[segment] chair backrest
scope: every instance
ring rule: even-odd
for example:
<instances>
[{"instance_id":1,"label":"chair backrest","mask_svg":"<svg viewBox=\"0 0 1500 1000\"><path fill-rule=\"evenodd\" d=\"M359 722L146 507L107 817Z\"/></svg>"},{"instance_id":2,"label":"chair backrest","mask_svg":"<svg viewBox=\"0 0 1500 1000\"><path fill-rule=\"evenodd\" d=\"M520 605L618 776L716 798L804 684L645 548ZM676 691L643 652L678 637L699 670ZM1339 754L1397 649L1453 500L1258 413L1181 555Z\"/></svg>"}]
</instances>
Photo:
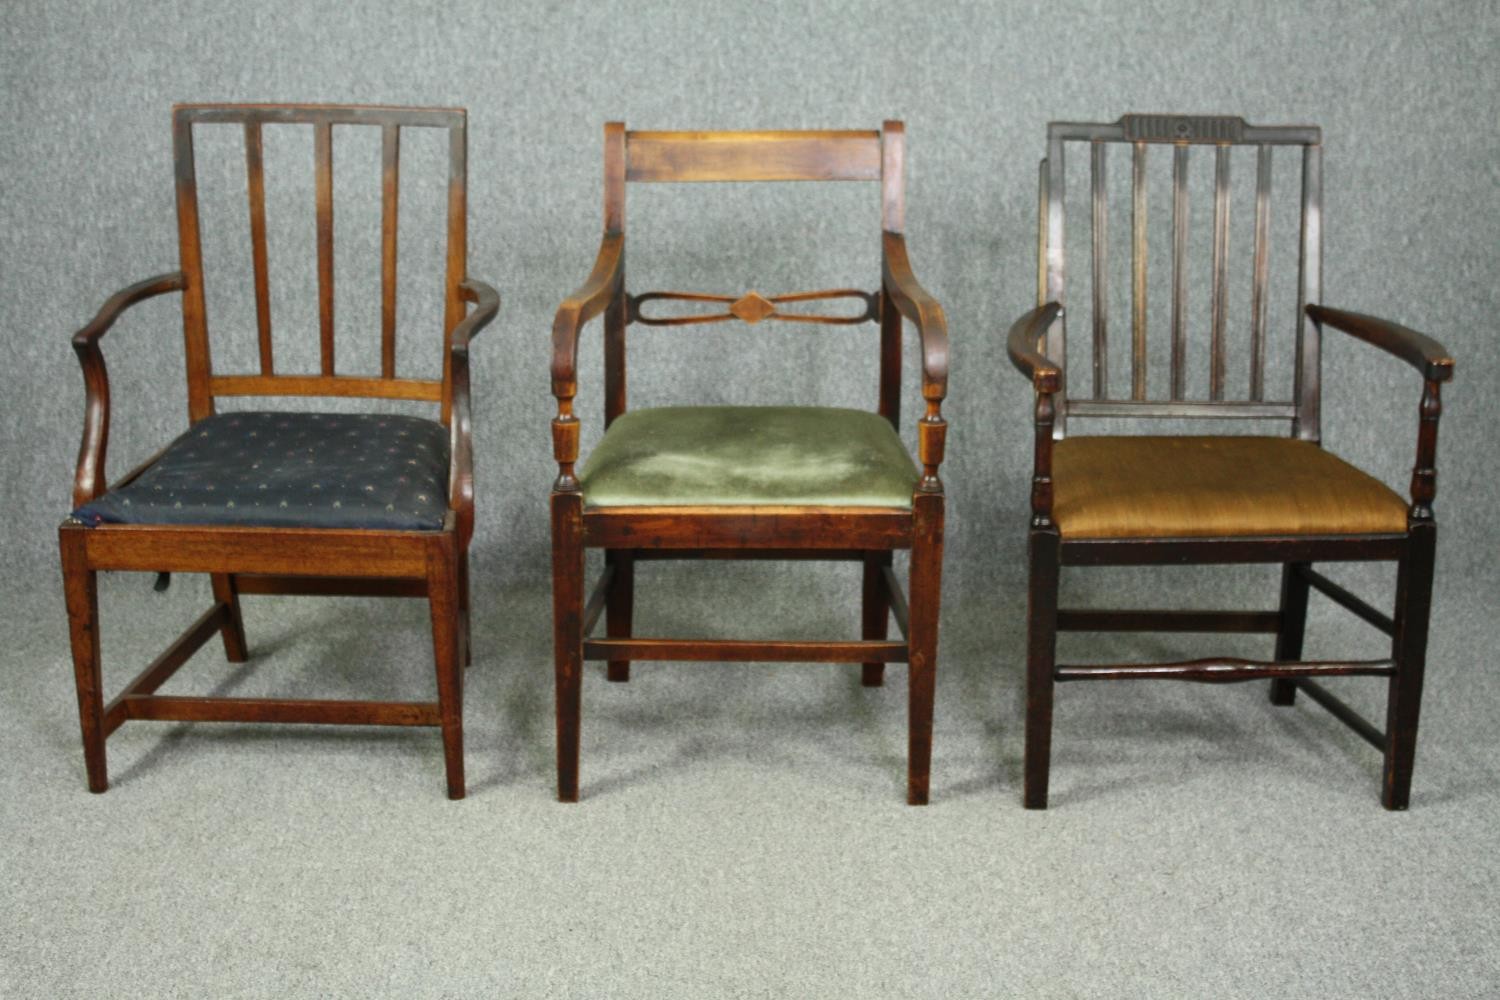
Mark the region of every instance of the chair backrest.
<instances>
[{"instance_id":1,"label":"chair backrest","mask_svg":"<svg viewBox=\"0 0 1500 1000\"><path fill-rule=\"evenodd\" d=\"M344 396L439 402L444 423L449 419L452 386L446 338L466 312L458 287L466 276L466 112L462 109L428 109L368 106L187 104L173 107L173 129L181 266L187 281L183 299L190 420L196 421L213 414L216 396ZM259 339L259 373L250 374L215 374L210 355L194 158L193 125L210 123L243 125L256 314ZM278 373L273 355L262 131L266 125L311 125L314 151L317 278L321 365L317 374ZM448 154L443 372L441 380L397 377L396 359L397 226L401 131L405 128L436 128L448 130ZM381 371L377 374L342 374L335 371L333 183L334 126L363 126L382 130L381 303Z\"/></svg>"},{"instance_id":2,"label":"chair backrest","mask_svg":"<svg viewBox=\"0 0 1500 1000\"><path fill-rule=\"evenodd\" d=\"M1229 418L1287 421L1294 436L1314 441L1319 439L1319 333L1303 308L1319 300L1321 273L1321 133L1317 127L1255 127L1235 117L1128 115L1113 124L1050 123L1047 152L1040 169L1038 300L1063 304L1065 312L1046 334L1046 354L1067 366L1067 313L1090 313L1091 392L1079 399L1060 394L1054 434L1063 437L1067 418ZM1148 379L1148 200L1150 160L1171 150L1170 360L1166 377ZM1110 254L1107 150L1122 145L1130 152L1129 379L1110 379ZM1271 225L1273 154L1279 146L1300 157L1299 225L1294 319L1289 300L1284 314L1269 315L1272 250ZM1066 154L1069 147L1088 146L1090 252L1088 309L1068 309L1065 230ZM1190 163L1199 146L1213 151L1212 236L1205 272L1210 275L1207 330L1190 337L1194 323L1190 308ZM1253 245L1249 261L1248 315L1231 315L1231 164L1235 147L1252 147L1255 155ZM1267 400L1266 358L1268 340L1281 319L1290 320L1296 347L1290 399ZM1189 391L1189 341L1207 339L1207 391ZM1247 376L1243 387L1227 385L1228 357L1243 349Z\"/></svg>"},{"instance_id":3,"label":"chair backrest","mask_svg":"<svg viewBox=\"0 0 1500 1000\"><path fill-rule=\"evenodd\" d=\"M879 131L627 131L623 123L612 122L605 125L605 231L624 234L626 183L806 181L878 182L881 190L883 230L898 233L904 232L904 127L899 121L886 121ZM625 410L624 327L632 322L650 326L680 326L736 320L750 324L768 320L826 324L882 323L880 412L895 421L900 389L900 320L894 307L883 305L883 292L844 288L764 296L752 290L739 295L665 291L629 295L622 284L617 305L605 312L606 424ZM663 301L723 303L723 312L670 315L642 309L649 303ZM855 309L834 315L800 312L796 304L829 299L853 299Z\"/></svg>"}]
</instances>

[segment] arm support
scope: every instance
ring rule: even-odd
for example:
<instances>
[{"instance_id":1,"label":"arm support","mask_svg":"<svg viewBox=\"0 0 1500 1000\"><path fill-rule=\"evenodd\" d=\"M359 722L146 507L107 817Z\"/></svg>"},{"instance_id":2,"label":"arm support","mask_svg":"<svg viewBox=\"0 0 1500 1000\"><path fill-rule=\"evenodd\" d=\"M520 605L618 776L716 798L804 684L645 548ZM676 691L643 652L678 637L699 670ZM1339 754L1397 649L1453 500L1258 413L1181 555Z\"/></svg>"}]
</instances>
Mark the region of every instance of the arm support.
<instances>
[{"instance_id":1,"label":"arm support","mask_svg":"<svg viewBox=\"0 0 1500 1000\"><path fill-rule=\"evenodd\" d=\"M1062 306L1055 302L1049 302L1030 311L1013 324L1008 334L1008 352L1013 365L1031 380L1035 389L1034 434L1034 465L1031 498L1033 528L1050 528L1053 497L1052 464L1053 432L1056 409L1055 395L1062 389L1062 367L1040 351L1040 342L1062 312Z\"/></svg>"},{"instance_id":2,"label":"arm support","mask_svg":"<svg viewBox=\"0 0 1500 1000\"><path fill-rule=\"evenodd\" d=\"M1364 314L1332 309L1317 305L1308 305L1307 313L1319 327L1330 326L1387 352L1415 367L1427 380L1441 382L1449 381L1453 375L1454 363L1448 351L1431 337L1392 322Z\"/></svg>"},{"instance_id":3,"label":"arm support","mask_svg":"<svg viewBox=\"0 0 1500 1000\"><path fill-rule=\"evenodd\" d=\"M1042 394L1057 393L1061 387L1061 367L1040 351L1040 342L1062 312L1061 304L1050 302L1031 311L1012 325L1008 334L1008 352L1012 364L1032 381L1035 391Z\"/></svg>"},{"instance_id":4,"label":"arm support","mask_svg":"<svg viewBox=\"0 0 1500 1000\"><path fill-rule=\"evenodd\" d=\"M474 501L469 363L469 343L499 313L500 297L490 285L468 278L459 284L461 299L476 306L452 331L449 350L450 385L449 431L450 435L450 508L457 511L461 544L466 547L473 533Z\"/></svg>"},{"instance_id":5,"label":"arm support","mask_svg":"<svg viewBox=\"0 0 1500 1000\"><path fill-rule=\"evenodd\" d=\"M911 268L903 234L885 230L882 242L882 279L885 292L900 314L917 327L922 357L922 381L926 410L918 425L918 448L923 474L919 489L924 492L941 492L942 486L937 474L943 458L947 423L941 413L941 404L946 395L949 361L949 342L944 311L941 306L918 282Z\"/></svg>"},{"instance_id":6,"label":"arm support","mask_svg":"<svg viewBox=\"0 0 1500 1000\"><path fill-rule=\"evenodd\" d=\"M1308 316L1320 327L1330 326L1375 346L1410 364L1423 375L1424 389L1419 406L1419 427L1417 451L1410 487L1412 503L1409 514L1410 522L1431 521L1434 517L1432 505L1436 492L1436 457L1439 420L1441 415L1441 384L1453 378L1454 361L1443 346L1428 336L1389 321L1367 315L1311 305L1307 307Z\"/></svg>"},{"instance_id":7,"label":"arm support","mask_svg":"<svg viewBox=\"0 0 1500 1000\"><path fill-rule=\"evenodd\" d=\"M553 327L551 373L553 394L558 402L558 412L552 423L555 458L559 466L559 474L554 489L564 492L577 491L577 483L574 472L579 442L579 423L572 410L576 388L577 354L579 336L583 326L601 313L623 289L624 269L624 234L617 231L606 231L593 270L587 281L561 304L556 314Z\"/></svg>"},{"instance_id":8,"label":"arm support","mask_svg":"<svg viewBox=\"0 0 1500 1000\"><path fill-rule=\"evenodd\" d=\"M73 489L73 505L78 507L103 494L107 488L105 468L110 416L110 402L108 374L98 342L123 312L136 303L159 295L185 289L185 278L181 272L170 272L129 286L110 297L91 321L73 336L72 345L82 367L86 393L84 430L75 473Z\"/></svg>"}]
</instances>

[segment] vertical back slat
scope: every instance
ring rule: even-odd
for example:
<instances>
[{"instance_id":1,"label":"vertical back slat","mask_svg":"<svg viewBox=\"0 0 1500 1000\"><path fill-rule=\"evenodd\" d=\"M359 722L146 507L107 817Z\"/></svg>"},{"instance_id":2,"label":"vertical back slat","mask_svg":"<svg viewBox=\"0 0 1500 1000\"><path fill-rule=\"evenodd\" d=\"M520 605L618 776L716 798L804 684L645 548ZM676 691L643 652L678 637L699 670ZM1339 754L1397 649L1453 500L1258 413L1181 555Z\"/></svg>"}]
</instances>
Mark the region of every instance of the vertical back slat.
<instances>
[{"instance_id":1,"label":"vertical back slat","mask_svg":"<svg viewBox=\"0 0 1500 1000\"><path fill-rule=\"evenodd\" d=\"M1108 354L1107 347L1108 325L1107 264L1108 237L1107 232L1108 215L1106 189L1106 145L1100 141L1091 144L1091 207L1092 265L1093 377L1093 397L1098 400L1108 398Z\"/></svg>"},{"instance_id":2,"label":"vertical back slat","mask_svg":"<svg viewBox=\"0 0 1500 1000\"><path fill-rule=\"evenodd\" d=\"M1183 399L1185 391L1185 376L1187 293L1186 259L1188 236L1188 146L1178 146L1174 149L1173 172L1173 248L1172 277L1173 300L1172 307L1171 397L1174 401Z\"/></svg>"},{"instance_id":3,"label":"vertical back slat","mask_svg":"<svg viewBox=\"0 0 1500 1000\"><path fill-rule=\"evenodd\" d=\"M196 422L214 414L214 405L210 390L211 360L206 325L206 315L202 267L202 255L192 129L191 121L179 109L173 119L174 167L179 232L180 262L186 280L183 295L183 315L190 422Z\"/></svg>"},{"instance_id":4,"label":"vertical back slat","mask_svg":"<svg viewBox=\"0 0 1500 1000\"><path fill-rule=\"evenodd\" d=\"M1057 359L1066 359L1065 257L1064 253L1065 169L1064 139L1049 136L1047 162L1047 205L1046 266L1047 276L1046 301L1063 305L1065 310L1046 333L1046 356ZM1066 402L1067 389L1065 376L1063 384L1056 395L1057 402L1053 433L1059 439L1065 435L1067 411Z\"/></svg>"},{"instance_id":5,"label":"vertical back slat","mask_svg":"<svg viewBox=\"0 0 1500 1000\"><path fill-rule=\"evenodd\" d=\"M261 127L259 122L246 122L244 127L248 201L254 287L261 373L268 376L274 374L274 365L270 308L264 177L264 163Z\"/></svg>"},{"instance_id":6,"label":"vertical back slat","mask_svg":"<svg viewBox=\"0 0 1500 1000\"><path fill-rule=\"evenodd\" d=\"M329 376L335 374L334 351L334 285L332 125L326 122L314 124L316 229L321 365L322 375Z\"/></svg>"},{"instance_id":7,"label":"vertical back slat","mask_svg":"<svg viewBox=\"0 0 1500 1000\"><path fill-rule=\"evenodd\" d=\"M1310 144L1304 149L1303 166L1297 317L1295 329L1299 331L1296 356L1296 393L1297 415L1294 427L1295 435L1303 440L1320 441L1320 331L1307 315L1306 305L1319 302L1321 297L1321 213L1322 189L1321 144Z\"/></svg>"},{"instance_id":8,"label":"vertical back slat","mask_svg":"<svg viewBox=\"0 0 1500 1000\"><path fill-rule=\"evenodd\" d=\"M466 315L466 306L458 287L466 279L467 259L466 217L467 209L467 121L463 118L449 129L449 176L448 180L446 285L441 418L445 425L449 423L451 411L451 333Z\"/></svg>"},{"instance_id":9,"label":"vertical back slat","mask_svg":"<svg viewBox=\"0 0 1500 1000\"><path fill-rule=\"evenodd\" d=\"M1047 304L1047 265L1048 195L1048 161L1044 158L1039 163L1037 229L1037 307Z\"/></svg>"},{"instance_id":10,"label":"vertical back slat","mask_svg":"<svg viewBox=\"0 0 1500 1000\"><path fill-rule=\"evenodd\" d=\"M1225 379L1225 328L1227 320L1227 277L1229 237L1231 149L1221 144L1216 150L1215 171L1214 230L1212 260L1210 391L1210 399L1216 401L1224 399Z\"/></svg>"},{"instance_id":11,"label":"vertical back slat","mask_svg":"<svg viewBox=\"0 0 1500 1000\"><path fill-rule=\"evenodd\" d=\"M1133 143L1132 159L1132 399L1146 400L1147 380L1147 258L1148 254L1146 166L1147 148L1145 142Z\"/></svg>"},{"instance_id":12,"label":"vertical back slat","mask_svg":"<svg viewBox=\"0 0 1500 1000\"><path fill-rule=\"evenodd\" d=\"M381 273L382 288L381 309L381 361L383 378L392 379L396 373L396 326L398 235L399 167L400 128L391 123L382 127L382 250Z\"/></svg>"},{"instance_id":13,"label":"vertical back slat","mask_svg":"<svg viewBox=\"0 0 1500 1000\"><path fill-rule=\"evenodd\" d=\"M1257 152L1256 211L1254 245L1254 272L1252 290L1250 399L1257 402L1264 400L1265 332L1269 270L1270 200L1272 177L1272 147L1262 143Z\"/></svg>"}]
</instances>

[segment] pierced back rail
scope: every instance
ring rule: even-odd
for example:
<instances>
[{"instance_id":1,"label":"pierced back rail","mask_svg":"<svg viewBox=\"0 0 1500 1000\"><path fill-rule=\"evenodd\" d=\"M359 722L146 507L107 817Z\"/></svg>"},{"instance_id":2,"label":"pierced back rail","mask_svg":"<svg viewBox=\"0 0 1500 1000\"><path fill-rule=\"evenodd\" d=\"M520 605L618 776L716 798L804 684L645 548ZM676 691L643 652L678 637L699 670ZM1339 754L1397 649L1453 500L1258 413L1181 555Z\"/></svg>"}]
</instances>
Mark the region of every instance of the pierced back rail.
<instances>
[{"instance_id":1,"label":"pierced back rail","mask_svg":"<svg viewBox=\"0 0 1500 1000\"><path fill-rule=\"evenodd\" d=\"M185 104L172 109L181 266L185 276L184 317L190 419L195 422L214 413L214 400L221 396L340 396L438 402L444 424L450 420L451 384L449 337L466 312L458 285L466 278L467 152L466 112L462 109L379 107L375 106ZM194 124L242 124L260 371L250 374L214 374L208 339L193 138ZM311 125L313 134L320 371L313 374L278 373L273 350L265 196L264 129L266 125ZM400 378L396 369L396 330L400 140L405 128L439 128L448 130L448 158L442 379ZM381 267L380 372L373 374L342 374L335 368L333 163L335 127L367 126L381 131Z\"/></svg>"},{"instance_id":2,"label":"pierced back rail","mask_svg":"<svg viewBox=\"0 0 1500 1000\"><path fill-rule=\"evenodd\" d=\"M672 183L794 181L880 182L883 228L897 233L904 231L904 130L901 122L887 121L880 130L766 131L626 131L622 122L605 125L605 232L624 232L626 183ZM739 295L658 290L631 296L622 285L617 302L605 314L605 425L626 409L624 330L631 323L669 328L738 320L750 325L769 320L831 325L882 324L880 412L896 422L900 387L900 325L893 305L885 303L883 290L836 289L768 295L751 290ZM663 302L718 303L723 311L672 314L642 307ZM832 314L808 312L798 304L823 300L850 300L853 308Z\"/></svg>"},{"instance_id":3,"label":"pierced back rail","mask_svg":"<svg viewBox=\"0 0 1500 1000\"><path fill-rule=\"evenodd\" d=\"M1046 354L1067 365L1067 334L1065 236L1066 152L1069 144L1088 146L1091 304L1091 391L1086 398L1068 398L1066 381L1057 401L1054 436L1064 436L1067 417L1283 419L1290 423L1293 435L1315 442L1319 437L1319 332L1305 313L1305 305L1319 301L1321 284L1321 134L1311 126L1257 127L1233 117L1126 115L1113 124L1050 123L1047 154L1039 173L1038 303L1057 302L1066 308L1046 335ZM1277 146L1302 147L1296 307L1296 357L1292 400L1267 401L1265 376L1271 244L1272 149ZM1229 306L1231 171L1231 149L1245 145L1256 149L1255 209L1248 330L1248 385L1244 398L1231 397L1225 380L1231 332L1238 324ZM1148 162L1167 151L1153 147L1170 147L1172 163L1170 309L1170 367L1165 394L1153 396L1148 376ZM1206 151L1194 147L1211 147L1214 156L1213 221L1210 264L1207 398L1188 398L1190 158ZM1110 376L1109 218L1107 173L1110 146L1126 146L1130 157L1130 367L1127 392L1118 392Z\"/></svg>"}]
</instances>

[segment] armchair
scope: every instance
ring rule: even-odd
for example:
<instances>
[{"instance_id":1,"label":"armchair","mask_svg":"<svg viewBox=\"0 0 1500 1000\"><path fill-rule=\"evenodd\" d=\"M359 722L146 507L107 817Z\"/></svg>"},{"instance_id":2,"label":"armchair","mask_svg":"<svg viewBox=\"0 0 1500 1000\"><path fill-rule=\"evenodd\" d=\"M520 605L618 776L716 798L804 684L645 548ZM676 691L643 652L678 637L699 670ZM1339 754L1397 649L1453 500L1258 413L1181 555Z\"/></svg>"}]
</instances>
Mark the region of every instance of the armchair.
<instances>
[{"instance_id":1,"label":"armchair","mask_svg":"<svg viewBox=\"0 0 1500 1000\"><path fill-rule=\"evenodd\" d=\"M466 114L462 109L206 104L175 106L173 120L181 269L119 291L73 339L87 387L84 432L73 484L73 512L58 529L89 789L108 789L105 742L127 720L285 722L441 727L449 798L463 798L462 669L470 657L467 554L474 521L469 370L469 341L495 317L500 304L494 289L466 275ZM217 632L231 662L249 658L239 601L246 594L422 596L430 602L438 701L392 702L174 696L154 693ZM217 374L210 359L192 130L203 122L243 126L260 366L256 374ZM110 386L100 342L123 311L141 300L170 292L182 293L189 409L188 431L109 487L105 469L110 417ZM262 132L264 127L311 127L315 167L320 369L315 375L282 372L273 353ZM449 154L442 374L437 379L398 376L396 364L397 222L401 133L410 127L445 130ZM378 127L382 137L381 373L370 376L338 373L334 356L333 130ZM109 703L102 694L96 574L110 570L209 573L216 603ZM435 405L438 420L393 415L217 411L220 398L273 396L422 401Z\"/></svg>"},{"instance_id":2,"label":"armchair","mask_svg":"<svg viewBox=\"0 0 1500 1000\"><path fill-rule=\"evenodd\" d=\"M1429 621L1436 529L1432 509L1441 384L1452 378L1453 360L1436 340L1388 321L1328 308L1321 303L1321 132L1313 127L1254 127L1237 118L1129 114L1114 124L1052 123L1040 173L1039 304L1010 328L1009 359L1033 384L1035 443L1031 497L1024 803L1029 808L1047 807L1054 687L1059 682L1112 679L1171 679L1215 683L1270 679L1272 703L1287 706L1301 690L1385 754L1381 801L1389 809L1405 809L1409 801ZM1321 448L1320 343L1324 328L1339 329L1414 366L1424 381L1410 500ZM1266 611L1155 611L1057 608L1062 566L1190 564L1281 563L1280 607ZM1166 663L1058 665L1055 652L1058 631L1260 632L1277 636L1273 658L1264 661L1225 657ZM1274 400L1267 372L1273 176L1278 151L1299 161L1296 315L1287 314L1295 359L1285 401ZM1255 154L1254 232L1243 396L1230 396L1229 227L1233 149L1248 146ZM1119 148L1131 155L1129 382L1110 377L1107 153ZM1204 389L1196 390L1189 372L1189 157L1214 150L1213 227ZM1147 345L1149 162L1171 149L1170 368L1153 372ZM1370 660L1301 660L1309 591L1317 590L1392 638L1390 657ZM1065 149L1089 149L1091 264L1076 273L1088 276L1090 294L1069 308L1065 261ZM1283 435L1078 436L1071 430L1078 421L1223 419L1279 424ZM1317 561L1393 561L1398 565L1395 610L1387 616L1312 568ZM1388 680L1387 714L1383 731L1357 714L1317 678L1370 675ZM1074 313L1087 318L1089 366L1069 380L1067 324Z\"/></svg>"},{"instance_id":3,"label":"armchair","mask_svg":"<svg viewBox=\"0 0 1500 1000\"><path fill-rule=\"evenodd\" d=\"M626 682L632 661L663 660L861 662L863 685L879 686L886 663L906 662L909 670L908 802L920 805L928 800L944 501L940 472L946 427L941 408L947 387L948 345L944 312L912 274L904 239L904 132L900 122L886 122L880 132L627 132L620 122L605 125L605 233L589 280L559 306L553 329L552 386L558 409L551 428L558 473L551 493L559 798L577 800L582 664L605 660L610 681ZM878 293L841 289L767 297L753 291L741 296L672 292L628 293L625 281L625 184L705 181L867 181L881 184L883 279ZM875 413L819 407L672 407L626 411L625 331L628 325L672 326L737 320L880 325L879 405ZM637 637L632 632L634 565L640 559L745 558L848 560L863 564L861 640L819 642ZM604 316L604 439L580 469L576 352L583 325ZM913 323L920 341L925 409L917 424L919 470L898 437L903 320ZM589 596L584 589L585 548L605 549L606 571ZM668 301L721 302L724 312L671 316L657 311ZM851 300L858 311L835 315L802 313L796 304L817 299ZM910 548L910 605L892 569L892 552ZM806 460L789 469L775 457L778 446ZM893 616L905 641L886 638ZM608 636L590 637L602 614Z\"/></svg>"}]
</instances>

